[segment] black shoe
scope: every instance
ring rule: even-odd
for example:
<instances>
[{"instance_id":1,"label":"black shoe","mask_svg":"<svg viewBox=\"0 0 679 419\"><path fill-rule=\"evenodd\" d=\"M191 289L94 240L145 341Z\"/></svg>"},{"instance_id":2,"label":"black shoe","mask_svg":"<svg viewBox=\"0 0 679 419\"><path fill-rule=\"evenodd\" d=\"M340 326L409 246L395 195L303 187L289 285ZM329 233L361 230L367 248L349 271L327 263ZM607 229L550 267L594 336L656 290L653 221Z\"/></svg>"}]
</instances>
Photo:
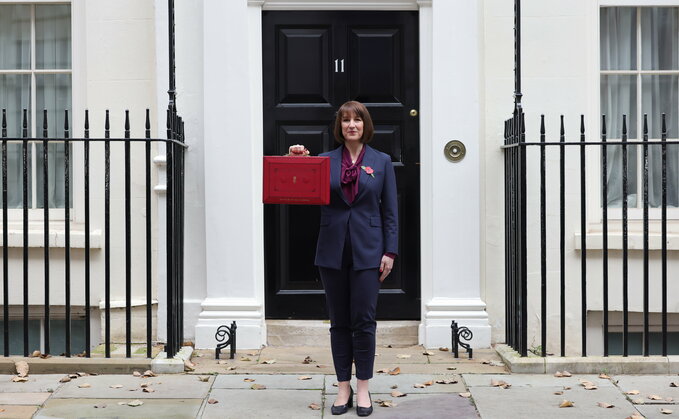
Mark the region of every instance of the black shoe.
<instances>
[{"instance_id":1,"label":"black shoe","mask_svg":"<svg viewBox=\"0 0 679 419\"><path fill-rule=\"evenodd\" d=\"M332 405L331 410L332 415L341 415L347 413L348 409L353 406L353 388L350 387L350 396L347 403L343 405L339 405L339 406Z\"/></svg>"},{"instance_id":2,"label":"black shoe","mask_svg":"<svg viewBox=\"0 0 679 419\"><path fill-rule=\"evenodd\" d=\"M370 403L370 407L362 407L357 405L356 407L357 415L363 417L368 416L372 414L373 410L371 395L369 392Z\"/></svg>"}]
</instances>

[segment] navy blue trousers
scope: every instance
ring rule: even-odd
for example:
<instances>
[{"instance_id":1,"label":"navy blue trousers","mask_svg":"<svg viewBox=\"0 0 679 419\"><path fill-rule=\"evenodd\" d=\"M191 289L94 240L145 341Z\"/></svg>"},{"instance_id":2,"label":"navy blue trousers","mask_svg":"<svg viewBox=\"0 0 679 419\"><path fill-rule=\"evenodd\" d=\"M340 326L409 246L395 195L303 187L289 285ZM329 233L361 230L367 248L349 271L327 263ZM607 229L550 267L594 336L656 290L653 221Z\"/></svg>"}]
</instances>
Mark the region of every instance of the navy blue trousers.
<instances>
[{"instance_id":1,"label":"navy blue trousers","mask_svg":"<svg viewBox=\"0 0 679 419\"><path fill-rule=\"evenodd\" d=\"M331 324L330 330L333 361L338 381L350 381L352 368L352 360L355 365L357 378L363 380L372 379L375 354L376 308L380 285L378 269L354 270L351 260L352 253L348 231L343 253L343 261L341 270L318 267L325 291L327 306Z\"/></svg>"}]
</instances>

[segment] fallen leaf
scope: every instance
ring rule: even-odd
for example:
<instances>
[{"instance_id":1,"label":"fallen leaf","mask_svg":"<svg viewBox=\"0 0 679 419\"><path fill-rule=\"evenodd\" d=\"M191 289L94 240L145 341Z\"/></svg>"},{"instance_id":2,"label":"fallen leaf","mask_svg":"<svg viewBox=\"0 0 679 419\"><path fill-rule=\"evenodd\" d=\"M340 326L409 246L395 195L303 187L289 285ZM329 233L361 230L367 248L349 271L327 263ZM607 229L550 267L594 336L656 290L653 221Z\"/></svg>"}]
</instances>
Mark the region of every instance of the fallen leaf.
<instances>
[{"instance_id":1,"label":"fallen leaf","mask_svg":"<svg viewBox=\"0 0 679 419\"><path fill-rule=\"evenodd\" d=\"M506 365L502 362L496 361L492 361L488 364L491 366L504 366Z\"/></svg>"},{"instance_id":2,"label":"fallen leaf","mask_svg":"<svg viewBox=\"0 0 679 419\"><path fill-rule=\"evenodd\" d=\"M633 404L637 404L640 405L645 404L644 400L641 398L636 398L638 399L633 399L632 402Z\"/></svg>"},{"instance_id":3,"label":"fallen leaf","mask_svg":"<svg viewBox=\"0 0 679 419\"><path fill-rule=\"evenodd\" d=\"M304 360L301 362L304 364L309 364L315 362L310 356L306 356Z\"/></svg>"},{"instance_id":4,"label":"fallen leaf","mask_svg":"<svg viewBox=\"0 0 679 419\"><path fill-rule=\"evenodd\" d=\"M662 400L663 398L661 396L653 394L654 395L649 395L648 398L650 400Z\"/></svg>"},{"instance_id":5,"label":"fallen leaf","mask_svg":"<svg viewBox=\"0 0 679 419\"><path fill-rule=\"evenodd\" d=\"M384 368L385 369L381 369L377 370L377 373L388 373L389 371L388 369Z\"/></svg>"},{"instance_id":6,"label":"fallen leaf","mask_svg":"<svg viewBox=\"0 0 679 419\"><path fill-rule=\"evenodd\" d=\"M412 386L415 388L426 388L425 384L417 383Z\"/></svg>"},{"instance_id":7,"label":"fallen leaf","mask_svg":"<svg viewBox=\"0 0 679 419\"><path fill-rule=\"evenodd\" d=\"M310 376L300 376L299 375L298 380L310 380L313 378Z\"/></svg>"},{"instance_id":8,"label":"fallen leaf","mask_svg":"<svg viewBox=\"0 0 679 419\"><path fill-rule=\"evenodd\" d=\"M663 414L672 414L673 412L673 410L665 408L661 408L660 411Z\"/></svg>"},{"instance_id":9,"label":"fallen leaf","mask_svg":"<svg viewBox=\"0 0 679 419\"><path fill-rule=\"evenodd\" d=\"M396 398L400 397L404 397L408 395L395 390L390 393L391 397L395 397Z\"/></svg>"},{"instance_id":10,"label":"fallen leaf","mask_svg":"<svg viewBox=\"0 0 679 419\"><path fill-rule=\"evenodd\" d=\"M334 387L338 387L338 383L336 382L335 382L331 385Z\"/></svg>"},{"instance_id":11,"label":"fallen leaf","mask_svg":"<svg viewBox=\"0 0 679 419\"><path fill-rule=\"evenodd\" d=\"M552 394L556 395L563 395L563 391L557 391Z\"/></svg>"},{"instance_id":12,"label":"fallen leaf","mask_svg":"<svg viewBox=\"0 0 679 419\"><path fill-rule=\"evenodd\" d=\"M14 382L27 382L28 380L28 378L26 377L15 376L12 380Z\"/></svg>"},{"instance_id":13,"label":"fallen leaf","mask_svg":"<svg viewBox=\"0 0 679 419\"><path fill-rule=\"evenodd\" d=\"M639 390L631 390L626 392L625 393L625 394L630 395L638 395L640 393Z\"/></svg>"},{"instance_id":14,"label":"fallen leaf","mask_svg":"<svg viewBox=\"0 0 679 419\"><path fill-rule=\"evenodd\" d=\"M106 408L107 405L105 404L97 404L99 405L94 405L94 408Z\"/></svg>"},{"instance_id":15,"label":"fallen leaf","mask_svg":"<svg viewBox=\"0 0 679 419\"><path fill-rule=\"evenodd\" d=\"M240 361L250 361L252 360L248 357L242 357L241 356Z\"/></svg>"},{"instance_id":16,"label":"fallen leaf","mask_svg":"<svg viewBox=\"0 0 679 419\"><path fill-rule=\"evenodd\" d=\"M254 382L257 380L250 378L244 378L243 381L246 382Z\"/></svg>"},{"instance_id":17,"label":"fallen leaf","mask_svg":"<svg viewBox=\"0 0 679 419\"><path fill-rule=\"evenodd\" d=\"M41 354L40 357L42 359L47 359L53 357L49 354ZM77 356L81 356L79 353ZM81 355L84 356L84 355L85 354Z\"/></svg>"},{"instance_id":18,"label":"fallen leaf","mask_svg":"<svg viewBox=\"0 0 679 419\"><path fill-rule=\"evenodd\" d=\"M261 390L266 389L266 387L265 385L257 384L253 384L250 388L254 390Z\"/></svg>"},{"instance_id":19,"label":"fallen leaf","mask_svg":"<svg viewBox=\"0 0 679 419\"><path fill-rule=\"evenodd\" d=\"M610 379L610 376L606 375L608 374L602 373L598 376L598 378L603 379Z\"/></svg>"},{"instance_id":20,"label":"fallen leaf","mask_svg":"<svg viewBox=\"0 0 679 419\"><path fill-rule=\"evenodd\" d=\"M673 402L673 398L672 397L668 397L665 399L667 402L671 402L669 403Z\"/></svg>"},{"instance_id":21,"label":"fallen leaf","mask_svg":"<svg viewBox=\"0 0 679 419\"><path fill-rule=\"evenodd\" d=\"M458 368L454 367L447 367L447 370L455 370Z\"/></svg>"},{"instance_id":22,"label":"fallen leaf","mask_svg":"<svg viewBox=\"0 0 679 419\"><path fill-rule=\"evenodd\" d=\"M584 388L586 390L596 390L599 388L595 385L585 385Z\"/></svg>"},{"instance_id":23,"label":"fallen leaf","mask_svg":"<svg viewBox=\"0 0 679 419\"><path fill-rule=\"evenodd\" d=\"M434 353L429 351L425 351L424 353L423 351L423 355L429 356L433 356L434 354Z\"/></svg>"},{"instance_id":24,"label":"fallen leaf","mask_svg":"<svg viewBox=\"0 0 679 419\"><path fill-rule=\"evenodd\" d=\"M66 383L71 381L71 378L67 376L64 377L59 380L60 383Z\"/></svg>"},{"instance_id":25,"label":"fallen leaf","mask_svg":"<svg viewBox=\"0 0 679 419\"><path fill-rule=\"evenodd\" d=\"M430 386L434 384L434 381L432 380L422 383L426 386Z\"/></svg>"},{"instance_id":26,"label":"fallen leaf","mask_svg":"<svg viewBox=\"0 0 679 419\"><path fill-rule=\"evenodd\" d=\"M644 418L640 413L636 412L634 412L634 413L626 418L627 419L644 419Z\"/></svg>"},{"instance_id":27,"label":"fallen leaf","mask_svg":"<svg viewBox=\"0 0 679 419\"><path fill-rule=\"evenodd\" d=\"M411 358L411 355L409 354L399 354L398 353L397 358L402 359L406 359Z\"/></svg>"},{"instance_id":28,"label":"fallen leaf","mask_svg":"<svg viewBox=\"0 0 679 419\"><path fill-rule=\"evenodd\" d=\"M261 363L263 364L275 364L276 362L275 358L270 360L266 360Z\"/></svg>"},{"instance_id":29,"label":"fallen leaf","mask_svg":"<svg viewBox=\"0 0 679 419\"><path fill-rule=\"evenodd\" d=\"M146 393L152 393L156 391L152 388L148 387L145 388L144 387L142 391Z\"/></svg>"},{"instance_id":30,"label":"fallen leaf","mask_svg":"<svg viewBox=\"0 0 679 419\"><path fill-rule=\"evenodd\" d=\"M571 390L571 387L569 386L563 386L563 390Z\"/></svg>"},{"instance_id":31,"label":"fallen leaf","mask_svg":"<svg viewBox=\"0 0 679 419\"><path fill-rule=\"evenodd\" d=\"M30 356L33 357L39 357L41 356L41 352L39 350L35 350L35 352L34 350Z\"/></svg>"},{"instance_id":32,"label":"fallen leaf","mask_svg":"<svg viewBox=\"0 0 679 419\"><path fill-rule=\"evenodd\" d=\"M671 382L670 385L670 387L679 387L679 382Z\"/></svg>"},{"instance_id":33,"label":"fallen leaf","mask_svg":"<svg viewBox=\"0 0 679 419\"><path fill-rule=\"evenodd\" d=\"M598 402L597 405L602 408L612 408L615 406L613 405L608 403L602 402Z\"/></svg>"},{"instance_id":34,"label":"fallen leaf","mask_svg":"<svg viewBox=\"0 0 679 419\"><path fill-rule=\"evenodd\" d=\"M230 366L226 369L230 371L237 369L236 368L238 367L234 366Z\"/></svg>"},{"instance_id":35,"label":"fallen leaf","mask_svg":"<svg viewBox=\"0 0 679 419\"><path fill-rule=\"evenodd\" d=\"M313 410L319 410L321 409L321 405L320 407L319 405L315 403L310 403L308 407Z\"/></svg>"},{"instance_id":36,"label":"fallen leaf","mask_svg":"<svg viewBox=\"0 0 679 419\"><path fill-rule=\"evenodd\" d=\"M379 400L379 402L376 401L380 407L393 407L398 406L390 400Z\"/></svg>"},{"instance_id":37,"label":"fallen leaf","mask_svg":"<svg viewBox=\"0 0 679 419\"><path fill-rule=\"evenodd\" d=\"M126 402L121 402L123 401L116 403L119 405L125 405L128 403Z\"/></svg>"},{"instance_id":38,"label":"fallen leaf","mask_svg":"<svg viewBox=\"0 0 679 419\"><path fill-rule=\"evenodd\" d=\"M228 364L228 361L224 360L220 360L216 362L218 363L216 364L221 365Z\"/></svg>"},{"instance_id":39,"label":"fallen leaf","mask_svg":"<svg viewBox=\"0 0 679 419\"><path fill-rule=\"evenodd\" d=\"M115 385L110 385L110 388L117 389L121 388L124 386L121 384L113 384Z\"/></svg>"},{"instance_id":40,"label":"fallen leaf","mask_svg":"<svg viewBox=\"0 0 679 419\"><path fill-rule=\"evenodd\" d=\"M198 377L199 381L204 382L208 382L210 377L209 376L205 377L202 377L200 376Z\"/></svg>"},{"instance_id":41,"label":"fallen leaf","mask_svg":"<svg viewBox=\"0 0 679 419\"><path fill-rule=\"evenodd\" d=\"M143 373L143 377L156 377L156 374L150 370L148 370Z\"/></svg>"},{"instance_id":42,"label":"fallen leaf","mask_svg":"<svg viewBox=\"0 0 679 419\"><path fill-rule=\"evenodd\" d=\"M396 367L393 369L388 371L388 374L391 375L397 375L401 373L400 367Z\"/></svg>"},{"instance_id":43,"label":"fallen leaf","mask_svg":"<svg viewBox=\"0 0 679 419\"><path fill-rule=\"evenodd\" d=\"M90 388L91 386L92 385L88 383L84 383L77 386L80 388Z\"/></svg>"},{"instance_id":44,"label":"fallen leaf","mask_svg":"<svg viewBox=\"0 0 679 419\"><path fill-rule=\"evenodd\" d=\"M398 387L398 385L393 385L389 388L393 389L397 389Z\"/></svg>"},{"instance_id":45,"label":"fallen leaf","mask_svg":"<svg viewBox=\"0 0 679 419\"><path fill-rule=\"evenodd\" d=\"M438 350L441 351L445 352L449 351L449 348L445 347L439 347Z\"/></svg>"},{"instance_id":46,"label":"fallen leaf","mask_svg":"<svg viewBox=\"0 0 679 419\"><path fill-rule=\"evenodd\" d=\"M79 377L88 376L91 375L85 372L76 372L76 375Z\"/></svg>"},{"instance_id":47,"label":"fallen leaf","mask_svg":"<svg viewBox=\"0 0 679 419\"><path fill-rule=\"evenodd\" d=\"M438 384L455 384L459 382L456 380L451 380L441 379L434 381Z\"/></svg>"},{"instance_id":48,"label":"fallen leaf","mask_svg":"<svg viewBox=\"0 0 679 419\"><path fill-rule=\"evenodd\" d=\"M127 405L133 407L137 407L143 405L143 402L137 399L136 399L127 403Z\"/></svg>"},{"instance_id":49,"label":"fallen leaf","mask_svg":"<svg viewBox=\"0 0 679 419\"><path fill-rule=\"evenodd\" d=\"M27 362L25 361L17 361L15 362L15 366L17 373L18 377L27 377L29 372L29 366Z\"/></svg>"},{"instance_id":50,"label":"fallen leaf","mask_svg":"<svg viewBox=\"0 0 679 419\"><path fill-rule=\"evenodd\" d=\"M144 383L140 385L141 388L145 388L149 387L149 383Z\"/></svg>"},{"instance_id":51,"label":"fallen leaf","mask_svg":"<svg viewBox=\"0 0 679 419\"><path fill-rule=\"evenodd\" d=\"M459 393L459 396L465 398L469 398L471 397L471 393L467 392L462 392L464 393Z\"/></svg>"},{"instance_id":52,"label":"fallen leaf","mask_svg":"<svg viewBox=\"0 0 679 419\"><path fill-rule=\"evenodd\" d=\"M491 379L491 386L496 387L500 387L504 389L511 387L511 384L501 380L497 380Z\"/></svg>"},{"instance_id":53,"label":"fallen leaf","mask_svg":"<svg viewBox=\"0 0 679 419\"><path fill-rule=\"evenodd\" d=\"M142 374L138 371L133 371L133 374L131 374L135 377L141 377Z\"/></svg>"},{"instance_id":54,"label":"fallen leaf","mask_svg":"<svg viewBox=\"0 0 679 419\"><path fill-rule=\"evenodd\" d=\"M559 406L561 408L574 407L574 402L567 400L564 399Z\"/></svg>"}]
</instances>

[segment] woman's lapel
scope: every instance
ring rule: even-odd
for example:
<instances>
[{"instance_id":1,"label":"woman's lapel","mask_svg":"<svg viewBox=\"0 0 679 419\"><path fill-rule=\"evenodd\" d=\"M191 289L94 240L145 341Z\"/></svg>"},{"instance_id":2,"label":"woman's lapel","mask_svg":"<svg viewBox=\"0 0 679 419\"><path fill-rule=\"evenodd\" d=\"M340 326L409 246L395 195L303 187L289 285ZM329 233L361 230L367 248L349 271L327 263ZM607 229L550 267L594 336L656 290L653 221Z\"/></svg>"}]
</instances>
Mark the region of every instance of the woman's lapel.
<instances>
[{"instance_id":1,"label":"woman's lapel","mask_svg":"<svg viewBox=\"0 0 679 419\"><path fill-rule=\"evenodd\" d=\"M349 205L343 192L341 186L340 181L342 157L343 145L335 149L330 153L331 161L331 190L338 194L345 203Z\"/></svg>"},{"instance_id":2,"label":"woman's lapel","mask_svg":"<svg viewBox=\"0 0 679 419\"><path fill-rule=\"evenodd\" d=\"M359 184L358 193L354 200L354 204L363 196L369 186L369 181L374 180L369 174L367 174L363 167L367 168L369 167L374 170L374 166L376 161L376 155L375 150L368 146L369 145L364 145L366 148L362 163L361 164L362 168L360 169L359 180Z\"/></svg>"}]
</instances>

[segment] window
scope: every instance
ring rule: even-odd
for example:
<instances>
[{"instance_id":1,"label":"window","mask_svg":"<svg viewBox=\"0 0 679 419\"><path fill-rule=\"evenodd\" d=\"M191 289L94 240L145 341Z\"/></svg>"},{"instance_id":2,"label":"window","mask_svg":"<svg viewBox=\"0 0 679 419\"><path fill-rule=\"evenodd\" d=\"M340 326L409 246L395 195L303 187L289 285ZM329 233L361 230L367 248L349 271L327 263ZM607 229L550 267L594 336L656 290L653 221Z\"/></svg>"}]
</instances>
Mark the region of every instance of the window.
<instances>
[{"instance_id":1,"label":"window","mask_svg":"<svg viewBox=\"0 0 679 419\"><path fill-rule=\"evenodd\" d=\"M7 109L7 137L22 137L23 109L28 111L28 137L42 137L43 110L48 110L48 135L52 138L63 138L65 110L71 110L72 82L71 57L71 9L69 4L0 4L0 109ZM48 183L49 208L64 208L66 203L64 192L64 144L53 143L48 146ZM44 208L43 171L43 147L40 141L31 141L28 148L28 208ZM23 208L22 142L8 142L8 208ZM71 196L68 204L72 204Z\"/></svg>"},{"instance_id":2,"label":"window","mask_svg":"<svg viewBox=\"0 0 679 419\"><path fill-rule=\"evenodd\" d=\"M679 140L679 7L606 7L600 9L600 90L601 112L607 116L608 140L620 140L622 135L622 114L627 115L628 140L639 141L643 138L643 114L648 115L649 142L658 141L661 136L661 114L666 113L668 140ZM640 146L628 146L628 204L630 208L643 207L643 152ZM607 156L608 166L608 206L622 207L622 150L620 146L608 148ZM658 207L662 206L661 173L661 146L648 146L649 166L649 207ZM670 144L667 148L667 207L679 207L679 146Z\"/></svg>"}]
</instances>

